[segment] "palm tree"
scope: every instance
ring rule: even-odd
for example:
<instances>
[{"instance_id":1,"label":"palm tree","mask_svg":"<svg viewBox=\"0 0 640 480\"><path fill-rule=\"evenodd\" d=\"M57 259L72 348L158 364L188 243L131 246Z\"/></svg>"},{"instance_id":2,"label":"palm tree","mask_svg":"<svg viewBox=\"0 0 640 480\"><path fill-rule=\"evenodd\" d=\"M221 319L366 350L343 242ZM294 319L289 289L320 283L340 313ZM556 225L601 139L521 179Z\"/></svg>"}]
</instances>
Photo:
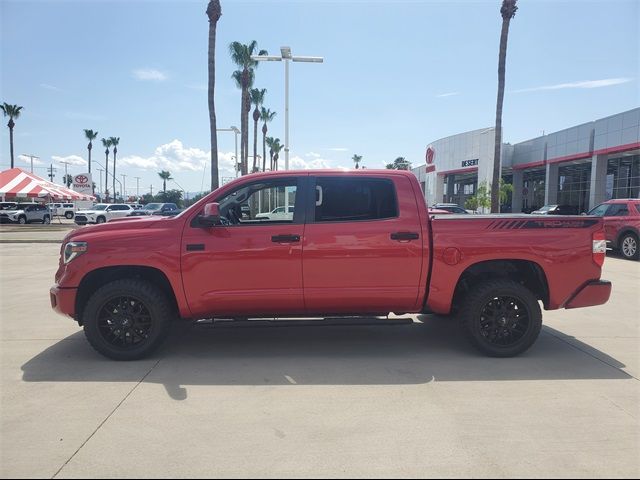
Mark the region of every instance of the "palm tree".
<instances>
[{"instance_id":1,"label":"palm tree","mask_svg":"<svg viewBox=\"0 0 640 480\"><path fill-rule=\"evenodd\" d=\"M4 116L9 116L9 121L7 125L10 131L10 148L11 168L14 168L14 150L13 133L13 129L15 125L14 119L19 119L20 113L23 108L22 106L8 104L5 102L0 107L3 112Z\"/></svg>"},{"instance_id":2,"label":"palm tree","mask_svg":"<svg viewBox=\"0 0 640 480\"><path fill-rule=\"evenodd\" d=\"M229 51L233 62L241 69L236 71L232 75L238 87L242 89L241 106L241 151L242 175L248 174L248 116L250 109L251 103L249 95L249 90L253 84L254 78L254 68L256 68L258 63L250 57L255 54L257 47L257 43L255 40L246 45L236 41L232 42L229 47ZM265 55L269 52L265 50L260 50L257 55Z\"/></svg>"},{"instance_id":3,"label":"palm tree","mask_svg":"<svg viewBox=\"0 0 640 480\"><path fill-rule=\"evenodd\" d=\"M356 166L354 167L357 169L359 168L359 164L362 160L362 156L360 155L354 154L352 158Z\"/></svg>"},{"instance_id":4,"label":"palm tree","mask_svg":"<svg viewBox=\"0 0 640 480\"><path fill-rule=\"evenodd\" d=\"M280 144L280 139L276 138L274 142L273 149L274 156L273 154L273 156L274 170L278 170L278 165L279 153L284 147L285 146Z\"/></svg>"},{"instance_id":5,"label":"palm tree","mask_svg":"<svg viewBox=\"0 0 640 480\"><path fill-rule=\"evenodd\" d=\"M271 122L276 115L276 112L272 112L268 109L261 107L260 119L264 122L262 129L263 137L263 166L262 171L264 172L266 168L266 134L268 130L267 125L268 122Z\"/></svg>"},{"instance_id":6,"label":"palm tree","mask_svg":"<svg viewBox=\"0 0 640 480\"><path fill-rule=\"evenodd\" d=\"M208 57L208 102L210 121L211 155L211 191L216 190L219 186L218 152L217 141L217 127L215 111L214 93L215 89L215 55L216 33L217 23L222 14L221 9L221 5L219 0L210 0L206 12L209 19L209 34Z\"/></svg>"},{"instance_id":7,"label":"palm tree","mask_svg":"<svg viewBox=\"0 0 640 480\"><path fill-rule=\"evenodd\" d=\"M157 173L162 180L163 178L163 191L166 195L166 181L169 180L173 180L169 171L162 171Z\"/></svg>"},{"instance_id":8,"label":"palm tree","mask_svg":"<svg viewBox=\"0 0 640 480\"><path fill-rule=\"evenodd\" d=\"M492 185L497 186L491 190L491 213L499 213L500 209L499 192L499 184L501 169L501 153L502 131L502 116L505 82L505 72L507 45L509 28L511 19L515 17L516 12L518 8L516 4L518 0L503 0L500 12L502 17L502 28L500 41L498 75L498 89L496 115L494 160L492 180Z\"/></svg>"},{"instance_id":9,"label":"palm tree","mask_svg":"<svg viewBox=\"0 0 640 480\"><path fill-rule=\"evenodd\" d=\"M116 174L116 162L117 150L117 146L119 143L119 137L110 137L109 140L110 141L112 146L113 146L113 188L114 198L115 200L115 196L116 188L115 190Z\"/></svg>"},{"instance_id":10,"label":"palm tree","mask_svg":"<svg viewBox=\"0 0 640 480\"><path fill-rule=\"evenodd\" d=\"M266 89L251 89L250 94L250 100L253 105L255 105L255 108L253 112L254 128L254 146L253 167L252 171L255 172L259 170L256 163L257 161L257 130L258 122L261 117L260 111L260 107L263 103L266 92Z\"/></svg>"},{"instance_id":11,"label":"palm tree","mask_svg":"<svg viewBox=\"0 0 640 480\"><path fill-rule=\"evenodd\" d=\"M274 155L273 149L275 138L273 137L266 137L265 142L267 147L268 146L269 147L270 159L270 169L272 172L273 168L273 153Z\"/></svg>"},{"instance_id":12,"label":"palm tree","mask_svg":"<svg viewBox=\"0 0 640 480\"><path fill-rule=\"evenodd\" d=\"M108 165L109 149L111 146L111 140L109 139L102 138L101 141L102 144L105 148L105 156L106 154L105 163L105 197L108 197Z\"/></svg>"},{"instance_id":13,"label":"palm tree","mask_svg":"<svg viewBox=\"0 0 640 480\"><path fill-rule=\"evenodd\" d=\"M93 130L84 129L85 136L89 141L87 148L88 148L88 170L90 174L91 172L91 159L92 141L97 138L98 134L98 131L94 132Z\"/></svg>"}]
</instances>

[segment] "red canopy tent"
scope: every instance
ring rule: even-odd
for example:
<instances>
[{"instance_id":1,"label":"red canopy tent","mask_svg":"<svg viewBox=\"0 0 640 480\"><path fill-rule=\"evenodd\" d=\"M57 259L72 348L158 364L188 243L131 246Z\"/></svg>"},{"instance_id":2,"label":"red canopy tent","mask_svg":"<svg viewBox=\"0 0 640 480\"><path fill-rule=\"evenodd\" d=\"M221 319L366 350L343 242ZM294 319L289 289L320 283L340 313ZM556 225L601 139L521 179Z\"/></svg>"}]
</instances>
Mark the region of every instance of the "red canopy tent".
<instances>
[{"instance_id":1,"label":"red canopy tent","mask_svg":"<svg viewBox=\"0 0 640 480\"><path fill-rule=\"evenodd\" d=\"M96 199L94 196L78 193L66 187L45 180L32 173L27 172L18 167L0 172L0 196L3 200L7 197L11 198L18 197L38 198L47 199L48 201L59 200L77 201L82 200L92 201Z\"/></svg>"}]
</instances>

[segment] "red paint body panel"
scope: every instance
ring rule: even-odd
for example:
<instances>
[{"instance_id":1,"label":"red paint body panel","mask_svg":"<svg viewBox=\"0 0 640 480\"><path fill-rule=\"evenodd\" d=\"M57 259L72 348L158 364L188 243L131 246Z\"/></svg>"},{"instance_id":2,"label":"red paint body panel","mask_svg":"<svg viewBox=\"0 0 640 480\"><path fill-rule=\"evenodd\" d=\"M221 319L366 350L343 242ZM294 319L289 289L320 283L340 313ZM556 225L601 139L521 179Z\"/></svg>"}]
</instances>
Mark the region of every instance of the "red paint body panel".
<instances>
[{"instance_id":1,"label":"red paint body panel","mask_svg":"<svg viewBox=\"0 0 640 480\"><path fill-rule=\"evenodd\" d=\"M609 299L611 291L611 283L606 281L592 281L583 287L565 306L566 309L579 308L600 305L606 303Z\"/></svg>"},{"instance_id":2,"label":"red paint body panel","mask_svg":"<svg viewBox=\"0 0 640 480\"><path fill-rule=\"evenodd\" d=\"M602 219L581 217L483 216L429 215L419 183L411 172L382 170L342 171L275 172L248 175L227 184L174 218L140 218L80 228L69 234L64 241L87 241L88 251L65 265L61 263L52 292L58 312L75 315L75 295L85 276L96 269L118 266L152 267L164 275L174 293L181 317L309 315L328 313L358 314L396 312L419 313L426 306L436 313L449 313L456 285L466 268L483 261L516 259L534 262L543 270L551 294L546 308L561 308L574 297L573 306L583 302L580 288L600 278L601 269L592 260L592 234L602 228ZM393 218L353 222L272 224L200 227L191 225L206 204L222 198L244 183L273 178L295 177L304 180L327 175L376 177L391 180L395 187L399 214ZM300 235L300 242L276 243L271 237L282 235ZM395 231L415 235L409 240L390 238Z\"/></svg>"}]
</instances>

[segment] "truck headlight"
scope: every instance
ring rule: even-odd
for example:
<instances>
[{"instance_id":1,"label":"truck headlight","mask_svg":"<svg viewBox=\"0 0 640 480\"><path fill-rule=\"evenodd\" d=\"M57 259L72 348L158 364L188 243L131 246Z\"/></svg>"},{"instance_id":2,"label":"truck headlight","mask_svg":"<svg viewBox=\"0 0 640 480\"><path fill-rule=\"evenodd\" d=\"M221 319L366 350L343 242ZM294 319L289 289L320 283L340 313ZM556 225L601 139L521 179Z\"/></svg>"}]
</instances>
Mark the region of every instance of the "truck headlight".
<instances>
[{"instance_id":1,"label":"truck headlight","mask_svg":"<svg viewBox=\"0 0 640 480\"><path fill-rule=\"evenodd\" d=\"M63 254L63 258L64 264L67 264L77 257L83 254L87 251L88 247L87 242L68 242L65 246Z\"/></svg>"}]
</instances>

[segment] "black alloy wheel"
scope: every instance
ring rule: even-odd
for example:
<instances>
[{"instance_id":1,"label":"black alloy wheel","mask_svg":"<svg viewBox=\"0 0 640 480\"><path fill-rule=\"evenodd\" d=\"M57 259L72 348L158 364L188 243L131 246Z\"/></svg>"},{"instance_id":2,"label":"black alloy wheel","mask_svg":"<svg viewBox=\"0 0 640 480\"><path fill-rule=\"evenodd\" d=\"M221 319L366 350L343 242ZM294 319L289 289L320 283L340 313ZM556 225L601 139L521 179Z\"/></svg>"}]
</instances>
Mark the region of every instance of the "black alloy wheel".
<instances>
[{"instance_id":1,"label":"black alloy wheel","mask_svg":"<svg viewBox=\"0 0 640 480\"><path fill-rule=\"evenodd\" d=\"M514 280L504 279L496 279L472 287L461 302L459 311L462 324L465 334L474 346L487 355L497 357L509 357L517 355L525 351L533 345L538 337L542 326L542 315L538 299L530 290Z\"/></svg>"},{"instance_id":2,"label":"black alloy wheel","mask_svg":"<svg viewBox=\"0 0 640 480\"><path fill-rule=\"evenodd\" d=\"M109 358L116 360L134 360L146 357L162 344L168 333L171 322L177 315L174 306L167 298L167 294L153 284L140 279L124 279L110 282L95 291L82 310L82 322L85 334L90 344L99 352Z\"/></svg>"}]
</instances>

